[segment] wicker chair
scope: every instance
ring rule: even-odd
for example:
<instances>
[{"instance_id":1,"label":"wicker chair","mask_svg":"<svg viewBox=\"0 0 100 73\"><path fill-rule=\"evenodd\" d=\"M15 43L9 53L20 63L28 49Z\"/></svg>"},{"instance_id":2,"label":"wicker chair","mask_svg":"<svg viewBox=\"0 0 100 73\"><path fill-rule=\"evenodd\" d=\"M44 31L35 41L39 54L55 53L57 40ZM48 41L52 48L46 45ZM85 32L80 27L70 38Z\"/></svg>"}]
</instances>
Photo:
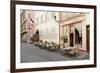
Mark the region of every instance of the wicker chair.
<instances>
[{"instance_id":1,"label":"wicker chair","mask_svg":"<svg viewBox=\"0 0 100 73\"><path fill-rule=\"evenodd\" d=\"M42 41L41 48L45 49L46 47L47 41L44 41L43 43Z\"/></svg>"},{"instance_id":2,"label":"wicker chair","mask_svg":"<svg viewBox=\"0 0 100 73\"><path fill-rule=\"evenodd\" d=\"M43 42L41 39L38 44L38 45L41 49Z\"/></svg>"},{"instance_id":3,"label":"wicker chair","mask_svg":"<svg viewBox=\"0 0 100 73\"><path fill-rule=\"evenodd\" d=\"M52 51L56 51L58 46L57 45L56 43L52 42L51 41L51 46L49 50Z\"/></svg>"},{"instance_id":4,"label":"wicker chair","mask_svg":"<svg viewBox=\"0 0 100 73\"><path fill-rule=\"evenodd\" d=\"M67 53L71 56L74 56L78 55L79 50L77 49L79 48L74 47L76 48L70 49L72 50Z\"/></svg>"}]
</instances>

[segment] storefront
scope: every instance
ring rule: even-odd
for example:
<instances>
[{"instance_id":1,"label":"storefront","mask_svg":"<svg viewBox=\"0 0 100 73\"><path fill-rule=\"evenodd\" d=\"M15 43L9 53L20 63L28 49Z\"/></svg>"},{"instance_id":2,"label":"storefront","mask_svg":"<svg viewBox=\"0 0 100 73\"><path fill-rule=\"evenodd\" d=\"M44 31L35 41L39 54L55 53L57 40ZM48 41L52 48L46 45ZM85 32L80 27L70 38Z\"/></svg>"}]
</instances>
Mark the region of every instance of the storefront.
<instances>
[{"instance_id":1,"label":"storefront","mask_svg":"<svg viewBox=\"0 0 100 73\"><path fill-rule=\"evenodd\" d=\"M86 47L86 27L87 23L86 22L86 18L85 14L80 14L79 16L72 18L68 20L64 21L60 24L60 45L61 43L63 48L73 47L77 47L81 50L87 51L85 50L87 50ZM67 39L65 39L66 36Z\"/></svg>"}]
</instances>

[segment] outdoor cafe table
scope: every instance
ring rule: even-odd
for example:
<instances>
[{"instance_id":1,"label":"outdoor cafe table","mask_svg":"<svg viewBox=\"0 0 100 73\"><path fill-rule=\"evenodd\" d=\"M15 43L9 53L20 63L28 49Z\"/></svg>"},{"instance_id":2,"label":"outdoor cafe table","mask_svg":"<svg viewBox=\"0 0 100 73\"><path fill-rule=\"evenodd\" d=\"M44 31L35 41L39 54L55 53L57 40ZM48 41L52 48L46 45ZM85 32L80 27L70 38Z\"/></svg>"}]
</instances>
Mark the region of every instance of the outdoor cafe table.
<instances>
[{"instance_id":1,"label":"outdoor cafe table","mask_svg":"<svg viewBox=\"0 0 100 73\"><path fill-rule=\"evenodd\" d=\"M63 54L67 53L73 49L75 49L75 47L69 47L65 48L62 48L61 50Z\"/></svg>"}]
</instances>

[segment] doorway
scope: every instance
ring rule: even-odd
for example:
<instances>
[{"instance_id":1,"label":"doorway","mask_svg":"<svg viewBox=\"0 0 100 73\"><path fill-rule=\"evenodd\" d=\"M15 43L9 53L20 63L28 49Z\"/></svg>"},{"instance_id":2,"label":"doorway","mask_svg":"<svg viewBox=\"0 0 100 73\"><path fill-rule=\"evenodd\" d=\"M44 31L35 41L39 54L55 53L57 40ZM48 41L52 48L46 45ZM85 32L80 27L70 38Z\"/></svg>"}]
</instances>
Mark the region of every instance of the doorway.
<instances>
[{"instance_id":1,"label":"doorway","mask_svg":"<svg viewBox=\"0 0 100 73\"><path fill-rule=\"evenodd\" d=\"M74 40L73 36L74 37L73 33L70 33L70 46L73 47L74 45L74 41L72 40Z\"/></svg>"}]
</instances>

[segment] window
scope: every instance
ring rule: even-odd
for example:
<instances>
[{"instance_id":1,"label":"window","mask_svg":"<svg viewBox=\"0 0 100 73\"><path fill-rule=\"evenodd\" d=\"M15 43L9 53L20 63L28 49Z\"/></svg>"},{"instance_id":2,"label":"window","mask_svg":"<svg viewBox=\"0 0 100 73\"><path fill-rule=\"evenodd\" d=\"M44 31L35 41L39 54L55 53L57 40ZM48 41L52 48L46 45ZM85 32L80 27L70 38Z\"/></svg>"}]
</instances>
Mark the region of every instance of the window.
<instances>
[{"instance_id":1,"label":"window","mask_svg":"<svg viewBox=\"0 0 100 73\"><path fill-rule=\"evenodd\" d=\"M48 22L50 19L50 12L47 12L46 18Z\"/></svg>"},{"instance_id":2,"label":"window","mask_svg":"<svg viewBox=\"0 0 100 73\"><path fill-rule=\"evenodd\" d=\"M45 14L44 14L42 15L41 16L41 23L44 23L46 21L45 18Z\"/></svg>"},{"instance_id":3,"label":"window","mask_svg":"<svg viewBox=\"0 0 100 73\"><path fill-rule=\"evenodd\" d=\"M21 15L21 24L25 18L25 10L22 10Z\"/></svg>"},{"instance_id":4,"label":"window","mask_svg":"<svg viewBox=\"0 0 100 73\"><path fill-rule=\"evenodd\" d=\"M36 25L39 25L39 18L36 18Z\"/></svg>"},{"instance_id":5,"label":"window","mask_svg":"<svg viewBox=\"0 0 100 73\"><path fill-rule=\"evenodd\" d=\"M43 16L42 14L40 20L41 18L40 22L41 21L40 23L43 23Z\"/></svg>"}]
</instances>

